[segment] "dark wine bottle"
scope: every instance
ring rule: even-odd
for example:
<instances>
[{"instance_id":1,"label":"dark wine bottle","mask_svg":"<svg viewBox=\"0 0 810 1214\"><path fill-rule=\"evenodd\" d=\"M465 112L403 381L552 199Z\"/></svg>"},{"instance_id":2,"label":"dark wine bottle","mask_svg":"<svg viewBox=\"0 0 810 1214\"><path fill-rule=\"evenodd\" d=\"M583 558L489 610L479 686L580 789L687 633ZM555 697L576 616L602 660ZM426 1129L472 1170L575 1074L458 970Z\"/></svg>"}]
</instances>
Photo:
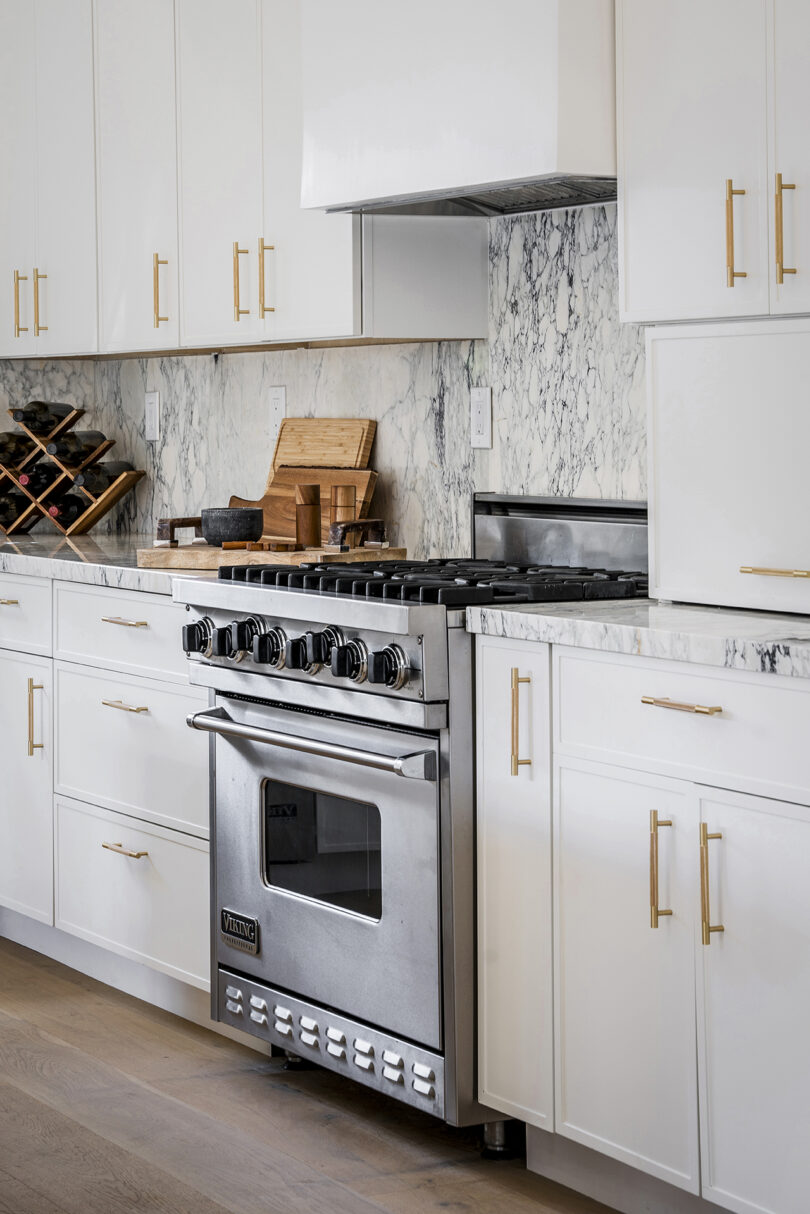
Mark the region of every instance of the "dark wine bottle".
<instances>
[{"instance_id":1,"label":"dark wine bottle","mask_svg":"<svg viewBox=\"0 0 810 1214\"><path fill-rule=\"evenodd\" d=\"M32 401L27 406L19 408L13 410L12 415L15 421L23 424L33 433L40 435L47 435L62 421L74 411L72 406L62 404L38 401Z\"/></svg>"},{"instance_id":2,"label":"dark wine bottle","mask_svg":"<svg viewBox=\"0 0 810 1214\"><path fill-rule=\"evenodd\" d=\"M122 474L133 470L131 463L122 462L110 462L93 464L74 477L75 485L83 487L93 494L98 496L102 493Z\"/></svg>"},{"instance_id":3,"label":"dark wine bottle","mask_svg":"<svg viewBox=\"0 0 810 1214\"><path fill-rule=\"evenodd\" d=\"M34 497L38 497L62 474L59 468L54 464L40 462L19 475L19 481Z\"/></svg>"},{"instance_id":4,"label":"dark wine bottle","mask_svg":"<svg viewBox=\"0 0 810 1214\"><path fill-rule=\"evenodd\" d=\"M106 440L104 435L97 431L77 431L64 435L47 445L46 450L49 455L54 456L68 464L79 464L101 446Z\"/></svg>"},{"instance_id":5,"label":"dark wine bottle","mask_svg":"<svg viewBox=\"0 0 810 1214\"><path fill-rule=\"evenodd\" d=\"M11 490L0 495L0 527L7 527L17 519L26 507L31 504L25 496L16 490Z\"/></svg>"},{"instance_id":6,"label":"dark wine bottle","mask_svg":"<svg viewBox=\"0 0 810 1214\"><path fill-rule=\"evenodd\" d=\"M91 503L87 500L75 494L67 493L48 507L48 512L51 517L58 520L62 525L67 526L73 522L90 507Z\"/></svg>"},{"instance_id":7,"label":"dark wine bottle","mask_svg":"<svg viewBox=\"0 0 810 1214\"><path fill-rule=\"evenodd\" d=\"M13 432L2 432L0 436L0 462L9 467L18 467L23 461L36 447L34 441L24 434Z\"/></svg>"}]
</instances>

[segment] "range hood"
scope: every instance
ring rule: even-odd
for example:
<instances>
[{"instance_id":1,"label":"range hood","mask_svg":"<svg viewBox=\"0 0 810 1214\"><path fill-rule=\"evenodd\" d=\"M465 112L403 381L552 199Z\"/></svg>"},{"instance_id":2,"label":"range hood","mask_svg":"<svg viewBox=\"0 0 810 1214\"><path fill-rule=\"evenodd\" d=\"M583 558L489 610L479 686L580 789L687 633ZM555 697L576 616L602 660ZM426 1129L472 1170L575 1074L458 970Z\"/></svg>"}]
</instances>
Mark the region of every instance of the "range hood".
<instances>
[{"instance_id":1,"label":"range hood","mask_svg":"<svg viewBox=\"0 0 810 1214\"><path fill-rule=\"evenodd\" d=\"M410 0L406 10L370 0L301 0L303 141L301 206L332 211L410 215L492 216L611 201L616 199L615 37L613 0L500 0L494 17L486 0Z\"/></svg>"}]
</instances>

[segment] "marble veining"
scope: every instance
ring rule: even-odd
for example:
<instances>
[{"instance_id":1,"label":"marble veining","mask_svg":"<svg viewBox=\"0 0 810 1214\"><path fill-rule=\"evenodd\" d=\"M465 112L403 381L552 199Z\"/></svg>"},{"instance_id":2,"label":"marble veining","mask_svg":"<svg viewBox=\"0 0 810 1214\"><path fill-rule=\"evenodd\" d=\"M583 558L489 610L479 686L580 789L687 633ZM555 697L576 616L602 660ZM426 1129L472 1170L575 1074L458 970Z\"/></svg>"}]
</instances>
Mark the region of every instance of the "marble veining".
<instances>
[{"instance_id":1,"label":"marble veining","mask_svg":"<svg viewBox=\"0 0 810 1214\"><path fill-rule=\"evenodd\" d=\"M134 534L127 536L83 536L70 539L44 531L40 533L0 543L0 572L77 582L117 589L148 592L171 595L173 576L215 576L211 574L193 575L170 570L137 569L136 549L149 546L153 537Z\"/></svg>"},{"instance_id":2,"label":"marble veining","mask_svg":"<svg viewBox=\"0 0 810 1214\"><path fill-rule=\"evenodd\" d=\"M619 653L697 663L737 670L810 678L810 617L686 605L662 604L649 600L611 601L527 605L501 608L481 606L467 608L467 627L471 632L514 639L568 645Z\"/></svg>"}]
</instances>

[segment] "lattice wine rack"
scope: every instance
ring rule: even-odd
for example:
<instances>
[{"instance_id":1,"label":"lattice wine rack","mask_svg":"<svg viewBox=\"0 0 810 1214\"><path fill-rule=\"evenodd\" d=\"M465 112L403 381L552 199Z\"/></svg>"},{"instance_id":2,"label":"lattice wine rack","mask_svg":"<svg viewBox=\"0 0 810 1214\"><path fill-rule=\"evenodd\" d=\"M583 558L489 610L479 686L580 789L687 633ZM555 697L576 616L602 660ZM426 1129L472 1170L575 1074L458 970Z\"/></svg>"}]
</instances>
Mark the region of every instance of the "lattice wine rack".
<instances>
[{"instance_id":1,"label":"lattice wine rack","mask_svg":"<svg viewBox=\"0 0 810 1214\"><path fill-rule=\"evenodd\" d=\"M66 536L85 534L146 474L135 470L123 472L98 495L84 487L75 485L75 477L104 456L114 445L115 440L106 439L96 449L75 466L71 467L55 456L47 454L46 447L73 428L84 414L84 409L75 409L65 417L46 435L36 435L24 423L17 423L21 431L35 443L35 448L14 468L0 462L0 494L12 488L27 498L29 503L12 523L0 528L8 536L26 534L44 515ZM21 474L42 461L58 467L59 475L37 498L18 480ZM66 526L48 513L48 506L66 492L71 492L84 498L87 503L87 509Z\"/></svg>"}]
</instances>

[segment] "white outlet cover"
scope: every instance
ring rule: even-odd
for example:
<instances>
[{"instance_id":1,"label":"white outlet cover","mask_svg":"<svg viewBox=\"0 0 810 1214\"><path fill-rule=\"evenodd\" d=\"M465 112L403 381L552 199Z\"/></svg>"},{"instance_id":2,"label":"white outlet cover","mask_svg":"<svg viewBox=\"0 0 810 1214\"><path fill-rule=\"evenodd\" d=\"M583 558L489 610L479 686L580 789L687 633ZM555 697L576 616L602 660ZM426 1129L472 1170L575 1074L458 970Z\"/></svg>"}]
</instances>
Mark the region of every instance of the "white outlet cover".
<instances>
[{"instance_id":1,"label":"white outlet cover","mask_svg":"<svg viewBox=\"0 0 810 1214\"><path fill-rule=\"evenodd\" d=\"M282 420L286 417L286 386L272 386L270 389L270 417L271 439L275 439L278 434Z\"/></svg>"},{"instance_id":2,"label":"white outlet cover","mask_svg":"<svg viewBox=\"0 0 810 1214\"><path fill-rule=\"evenodd\" d=\"M492 387L477 387L471 389L471 448L492 448Z\"/></svg>"},{"instance_id":3,"label":"white outlet cover","mask_svg":"<svg viewBox=\"0 0 810 1214\"><path fill-rule=\"evenodd\" d=\"M146 442L158 442L160 435L160 395L158 391L145 392L144 401L144 436Z\"/></svg>"}]
</instances>

